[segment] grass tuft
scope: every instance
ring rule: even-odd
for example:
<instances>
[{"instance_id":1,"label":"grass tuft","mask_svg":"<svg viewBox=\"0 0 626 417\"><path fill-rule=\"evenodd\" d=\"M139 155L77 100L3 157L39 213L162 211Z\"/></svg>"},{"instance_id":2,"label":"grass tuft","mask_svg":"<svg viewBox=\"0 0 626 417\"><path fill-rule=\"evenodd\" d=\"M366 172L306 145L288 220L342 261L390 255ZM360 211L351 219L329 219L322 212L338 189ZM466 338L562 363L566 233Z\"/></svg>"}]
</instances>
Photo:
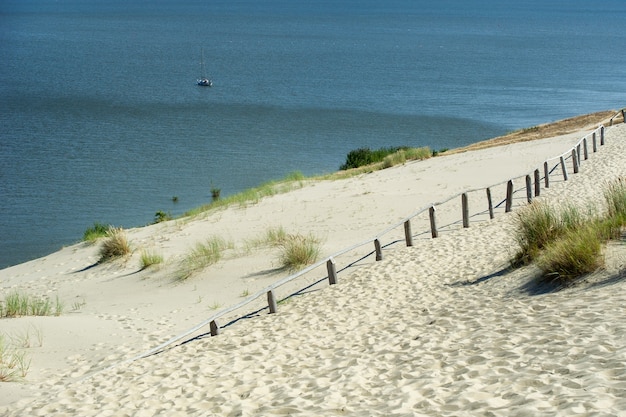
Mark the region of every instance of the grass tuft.
<instances>
[{"instance_id":1,"label":"grass tuft","mask_svg":"<svg viewBox=\"0 0 626 417\"><path fill-rule=\"evenodd\" d=\"M619 179L609 184L606 188L604 194L608 210L608 217L615 220L619 224L626 225L626 178L619 178Z\"/></svg>"},{"instance_id":2,"label":"grass tuft","mask_svg":"<svg viewBox=\"0 0 626 417\"><path fill-rule=\"evenodd\" d=\"M164 259L162 255L146 250L142 250L140 260L140 267L142 270L152 266L158 265L163 263Z\"/></svg>"},{"instance_id":3,"label":"grass tuft","mask_svg":"<svg viewBox=\"0 0 626 417\"><path fill-rule=\"evenodd\" d=\"M58 316L62 313L64 306L57 296L55 302L46 297L38 298L26 294L15 291L6 295L4 301L0 302L0 318L11 318L25 316L49 316L54 315Z\"/></svg>"},{"instance_id":4,"label":"grass tuft","mask_svg":"<svg viewBox=\"0 0 626 417\"><path fill-rule=\"evenodd\" d=\"M232 244L219 237L213 236L203 243L197 243L194 249L185 257L181 263L181 267L177 276L178 280L184 280L188 278L196 272L200 271L208 266L216 263L221 259L222 253L225 249L232 248Z\"/></svg>"},{"instance_id":5,"label":"grass tuft","mask_svg":"<svg viewBox=\"0 0 626 417\"><path fill-rule=\"evenodd\" d=\"M601 237L596 226L596 221L577 229L569 229L558 239L547 244L544 250L537 259L537 266L544 272L545 276L552 276L557 278L560 283L566 283L571 280L584 274L593 272L603 265L603 258L601 253L602 243Z\"/></svg>"},{"instance_id":6,"label":"grass tuft","mask_svg":"<svg viewBox=\"0 0 626 417\"><path fill-rule=\"evenodd\" d=\"M320 241L312 235L305 236L297 234L299 235L288 235L281 241L277 245L282 249L279 258L282 267L289 270L296 270L306 265L312 264L318 259L320 251Z\"/></svg>"},{"instance_id":7,"label":"grass tuft","mask_svg":"<svg viewBox=\"0 0 626 417\"><path fill-rule=\"evenodd\" d=\"M585 213L570 204L557 210L544 203L534 202L518 213L516 232L516 239L520 248L512 263L517 266L535 261L537 265L544 273L543 277L549 277L564 285L573 279L594 271L603 266L602 246L607 240L620 238L626 226L626 181L622 177L605 188L606 215L600 216L591 209Z\"/></svg>"},{"instance_id":8,"label":"grass tuft","mask_svg":"<svg viewBox=\"0 0 626 417\"><path fill-rule=\"evenodd\" d=\"M30 367L30 361L26 356L24 351L8 346L4 343L4 339L0 334L0 382L17 382L22 380L26 375Z\"/></svg>"},{"instance_id":9,"label":"grass tuft","mask_svg":"<svg viewBox=\"0 0 626 417\"><path fill-rule=\"evenodd\" d=\"M107 237L103 242L99 252L100 257L99 259L99 263L105 262L124 256L131 255L132 250L124 232L122 228L110 228L107 233Z\"/></svg>"},{"instance_id":10,"label":"grass tuft","mask_svg":"<svg viewBox=\"0 0 626 417\"><path fill-rule=\"evenodd\" d=\"M559 213L554 208L547 204L539 201L535 201L518 212L516 220L516 231L515 238L520 248L513 261L514 266L519 266L528 264L535 260L548 243L556 239L563 234L566 228L565 224ZM569 213L569 221L573 221L575 217L573 213L575 209L568 209Z\"/></svg>"}]
</instances>

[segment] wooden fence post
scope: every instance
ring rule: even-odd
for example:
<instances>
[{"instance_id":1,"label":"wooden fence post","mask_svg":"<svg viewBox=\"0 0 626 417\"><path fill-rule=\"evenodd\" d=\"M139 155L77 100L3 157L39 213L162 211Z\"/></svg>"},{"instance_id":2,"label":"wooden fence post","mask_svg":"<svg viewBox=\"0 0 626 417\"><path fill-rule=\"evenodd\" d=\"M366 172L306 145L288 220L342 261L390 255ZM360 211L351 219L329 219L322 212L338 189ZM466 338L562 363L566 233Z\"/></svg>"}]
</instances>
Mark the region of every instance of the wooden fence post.
<instances>
[{"instance_id":1,"label":"wooden fence post","mask_svg":"<svg viewBox=\"0 0 626 417\"><path fill-rule=\"evenodd\" d=\"M561 155L560 160L560 162L564 179L564 181L566 181L568 180L568 176L567 171L565 164L564 159Z\"/></svg>"},{"instance_id":2,"label":"wooden fence post","mask_svg":"<svg viewBox=\"0 0 626 417\"><path fill-rule=\"evenodd\" d=\"M210 332L211 336L216 336L220 334L220 330L218 322L215 320L214 320L210 322Z\"/></svg>"},{"instance_id":3,"label":"wooden fence post","mask_svg":"<svg viewBox=\"0 0 626 417\"><path fill-rule=\"evenodd\" d=\"M505 212L507 213L512 211L512 207L513 189L513 181L509 180L507 184L507 192L506 197Z\"/></svg>"},{"instance_id":4,"label":"wooden fence post","mask_svg":"<svg viewBox=\"0 0 626 417\"><path fill-rule=\"evenodd\" d=\"M586 136L583 140L583 146L584 160L587 160L588 158L588 151L587 140Z\"/></svg>"},{"instance_id":5,"label":"wooden fence post","mask_svg":"<svg viewBox=\"0 0 626 417\"><path fill-rule=\"evenodd\" d=\"M535 185L534 194L536 196L540 196L540 190L541 186L540 181L540 173L539 169L536 169L534 172L534 187Z\"/></svg>"},{"instance_id":6,"label":"wooden fence post","mask_svg":"<svg viewBox=\"0 0 626 417\"><path fill-rule=\"evenodd\" d=\"M406 246L409 247L413 246L412 234L410 220L406 220L404 224Z\"/></svg>"},{"instance_id":7,"label":"wooden fence post","mask_svg":"<svg viewBox=\"0 0 626 417\"><path fill-rule=\"evenodd\" d=\"M601 126L600 131L600 144L603 146L605 143L605 131L604 126ZM624 115L624 110L622 110L622 115ZM624 122L626 123L626 118Z\"/></svg>"},{"instance_id":8,"label":"wooden fence post","mask_svg":"<svg viewBox=\"0 0 626 417\"><path fill-rule=\"evenodd\" d=\"M435 208L436 207L432 206L429 209L429 214L431 230L431 234L432 238L437 238L438 236L438 232L436 224Z\"/></svg>"},{"instance_id":9,"label":"wooden fence post","mask_svg":"<svg viewBox=\"0 0 626 417\"><path fill-rule=\"evenodd\" d=\"M490 188L486 188L486 191L488 203L488 207L490 219L494 219L494 212L493 205Z\"/></svg>"},{"instance_id":10,"label":"wooden fence post","mask_svg":"<svg viewBox=\"0 0 626 417\"><path fill-rule=\"evenodd\" d=\"M595 154L597 151L597 145L596 132L593 132L592 137L592 149Z\"/></svg>"},{"instance_id":11,"label":"wooden fence post","mask_svg":"<svg viewBox=\"0 0 626 417\"><path fill-rule=\"evenodd\" d=\"M549 188L549 168L548 163L546 160L544 163L544 176L545 188Z\"/></svg>"},{"instance_id":12,"label":"wooden fence post","mask_svg":"<svg viewBox=\"0 0 626 417\"><path fill-rule=\"evenodd\" d=\"M272 314L276 313L277 309L277 304L275 298L275 296L273 290L271 290L267 292L267 298L270 314Z\"/></svg>"},{"instance_id":13,"label":"wooden fence post","mask_svg":"<svg viewBox=\"0 0 626 417\"><path fill-rule=\"evenodd\" d=\"M578 173L579 171L578 159L576 150L574 149L572 149L572 157L573 169L574 173Z\"/></svg>"},{"instance_id":14,"label":"wooden fence post","mask_svg":"<svg viewBox=\"0 0 626 417\"><path fill-rule=\"evenodd\" d=\"M375 239L374 242L376 253L376 261L381 261L383 258L383 256L380 241L377 239Z\"/></svg>"},{"instance_id":15,"label":"wooden fence post","mask_svg":"<svg viewBox=\"0 0 626 417\"><path fill-rule=\"evenodd\" d=\"M577 160L577 164L580 168L581 158L581 146L580 142L577 146L576 150Z\"/></svg>"},{"instance_id":16,"label":"wooden fence post","mask_svg":"<svg viewBox=\"0 0 626 417\"><path fill-rule=\"evenodd\" d=\"M462 199L462 207L463 227L465 228L469 228L469 215L468 198L466 193L463 193L461 197Z\"/></svg>"},{"instance_id":17,"label":"wooden fence post","mask_svg":"<svg viewBox=\"0 0 626 417\"><path fill-rule=\"evenodd\" d=\"M337 277L336 266L335 262L333 258L330 258L327 262L327 269L329 281L329 285L333 285L337 284Z\"/></svg>"},{"instance_id":18,"label":"wooden fence post","mask_svg":"<svg viewBox=\"0 0 626 417\"><path fill-rule=\"evenodd\" d=\"M527 202L530 203L532 202L532 183L530 175L526 175L525 182L526 180L526 186Z\"/></svg>"}]
</instances>

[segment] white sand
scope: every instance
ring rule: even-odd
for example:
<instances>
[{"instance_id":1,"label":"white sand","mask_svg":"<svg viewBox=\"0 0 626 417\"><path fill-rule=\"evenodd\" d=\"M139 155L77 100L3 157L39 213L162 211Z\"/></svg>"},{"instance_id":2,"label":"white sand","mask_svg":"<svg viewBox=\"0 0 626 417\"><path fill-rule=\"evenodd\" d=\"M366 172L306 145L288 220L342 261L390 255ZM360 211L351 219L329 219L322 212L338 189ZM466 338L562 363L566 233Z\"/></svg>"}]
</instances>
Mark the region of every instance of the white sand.
<instances>
[{"instance_id":1,"label":"white sand","mask_svg":"<svg viewBox=\"0 0 626 417\"><path fill-rule=\"evenodd\" d=\"M339 274L340 285L329 287L323 282L280 306L277 315L262 314L223 329L221 336L204 336L150 357L114 367L176 335L286 275L277 269L276 255L271 249L242 250L247 242L280 225L291 233L313 234L324 239L323 257L368 239L427 204L447 198L469 188L478 188L530 173L548 158L563 153L586 133L435 158L345 180L312 184L288 193L271 197L245 208L231 208L190 221L177 221L127 231L136 252L129 261L93 266L97 259L97 247L77 244L46 257L0 271L3 296L13 288L34 295L49 294L64 301L66 313L59 317L0 319L0 332L22 341L29 335L27 353L33 360L24 383L0 383L0 414L10 416L83 416L364 415L486 415L620 415L626 408L626 287L622 279L626 270L624 243L607 248L607 270L590 277L587 283L556 293L530 294L522 289L535 272L532 268L503 273L516 246L512 235L514 214L504 214L501 206L494 221L476 215L469 229L461 229L458 223L444 229L437 240L421 234L411 248L404 247L401 228L381 238L382 242L401 241L385 249L381 263L369 258ZM549 190L542 189L542 198L554 201L575 198L600 202L605 181L626 175L626 125L607 130L607 144L582 164L581 171L565 182L555 170ZM215 234L235 244L223 260L182 283L173 283L178 261L197 243ZM159 270L138 271L140 248L149 248L164 256L168 262ZM441 225L460 221L460 202L455 200L437 210ZM278 293L282 296L325 277L325 270L317 270ZM337 259L339 269L374 249L366 246ZM427 216L413 220L413 233L427 230ZM480 192L470 196L470 207L486 205ZM516 205L524 205L525 192L516 194ZM504 198L502 187L496 188L497 200Z\"/></svg>"}]
</instances>

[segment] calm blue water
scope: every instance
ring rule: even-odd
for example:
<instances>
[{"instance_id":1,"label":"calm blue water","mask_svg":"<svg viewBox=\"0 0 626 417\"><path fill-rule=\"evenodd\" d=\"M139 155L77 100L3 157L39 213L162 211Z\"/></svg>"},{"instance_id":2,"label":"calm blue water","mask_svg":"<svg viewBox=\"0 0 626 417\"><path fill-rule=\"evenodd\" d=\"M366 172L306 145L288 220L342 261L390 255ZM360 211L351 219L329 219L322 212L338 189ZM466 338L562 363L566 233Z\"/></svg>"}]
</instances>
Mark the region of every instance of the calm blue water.
<instances>
[{"instance_id":1,"label":"calm blue water","mask_svg":"<svg viewBox=\"0 0 626 417\"><path fill-rule=\"evenodd\" d=\"M0 5L0 268L44 255L80 239L84 230L96 221L127 227L150 223L158 209L176 215L209 201L212 184L231 194L298 170L308 175L335 171L352 148L409 145L438 149L460 146L517 129L584 113L622 107L626 104L626 3L621 0L441 1L422 0L344 1L276 0L161 1L119 0L4 0ZM205 89L194 84L199 74L201 47L215 87Z\"/></svg>"}]
</instances>

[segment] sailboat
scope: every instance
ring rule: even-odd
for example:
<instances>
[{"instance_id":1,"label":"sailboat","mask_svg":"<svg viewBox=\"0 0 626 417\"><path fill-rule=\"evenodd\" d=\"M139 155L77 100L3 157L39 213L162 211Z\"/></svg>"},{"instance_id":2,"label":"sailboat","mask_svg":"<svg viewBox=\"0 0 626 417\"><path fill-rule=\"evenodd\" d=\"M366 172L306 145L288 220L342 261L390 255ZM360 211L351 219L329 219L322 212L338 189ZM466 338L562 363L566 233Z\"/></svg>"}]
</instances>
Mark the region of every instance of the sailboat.
<instances>
[{"instance_id":1,"label":"sailboat","mask_svg":"<svg viewBox=\"0 0 626 417\"><path fill-rule=\"evenodd\" d=\"M211 79L209 79L206 75L204 62L204 58L203 49L201 51L201 73L200 78L197 79L197 85L201 86L212 87L213 84Z\"/></svg>"}]
</instances>

